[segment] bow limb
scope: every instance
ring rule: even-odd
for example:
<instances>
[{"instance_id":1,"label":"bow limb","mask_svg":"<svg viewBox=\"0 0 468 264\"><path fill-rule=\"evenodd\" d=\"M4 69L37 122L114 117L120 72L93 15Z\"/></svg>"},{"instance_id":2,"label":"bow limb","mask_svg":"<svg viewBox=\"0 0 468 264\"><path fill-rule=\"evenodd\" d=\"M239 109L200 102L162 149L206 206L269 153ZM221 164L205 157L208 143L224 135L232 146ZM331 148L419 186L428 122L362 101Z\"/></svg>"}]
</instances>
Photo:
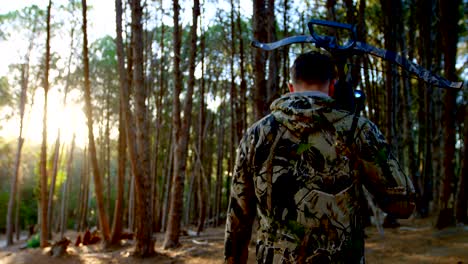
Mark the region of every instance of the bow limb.
<instances>
[{"instance_id":1,"label":"bow limb","mask_svg":"<svg viewBox=\"0 0 468 264\"><path fill-rule=\"evenodd\" d=\"M443 88L450 88L459 89L463 86L463 82L453 82L434 74L426 69L406 59L394 52L381 49L375 47L361 42L356 42L356 44L353 48L353 50L370 54L384 59L391 62L395 63L404 69L415 75L419 78L432 85Z\"/></svg>"},{"instance_id":2,"label":"bow limb","mask_svg":"<svg viewBox=\"0 0 468 264\"><path fill-rule=\"evenodd\" d=\"M285 38L275 42L269 43L262 43L255 40L250 43L254 47L259 48L266 51L270 51L284 46L296 43L315 43L315 41L312 36L308 35L301 35L297 36L294 36Z\"/></svg>"}]
</instances>

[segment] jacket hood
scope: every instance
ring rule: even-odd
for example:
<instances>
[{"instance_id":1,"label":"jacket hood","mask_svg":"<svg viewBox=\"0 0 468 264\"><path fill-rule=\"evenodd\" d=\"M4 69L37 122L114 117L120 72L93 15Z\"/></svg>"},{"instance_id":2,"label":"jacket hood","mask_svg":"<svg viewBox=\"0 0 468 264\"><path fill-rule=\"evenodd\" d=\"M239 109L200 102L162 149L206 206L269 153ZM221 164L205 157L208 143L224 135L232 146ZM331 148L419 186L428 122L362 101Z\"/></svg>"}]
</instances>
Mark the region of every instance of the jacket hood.
<instances>
[{"instance_id":1,"label":"jacket hood","mask_svg":"<svg viewBox=\"0 0 468 264\"><path fill-rule=\"evenodd\" d=\"M272 103L270 107L272 114L278 122L280 122L290 130L299 133L313 130L324 121L325 117L323 114L332 111L334 100L326 94L319 92L309 91L311 92L295 92L286 94Z\"/></svg>"}]
</instances>

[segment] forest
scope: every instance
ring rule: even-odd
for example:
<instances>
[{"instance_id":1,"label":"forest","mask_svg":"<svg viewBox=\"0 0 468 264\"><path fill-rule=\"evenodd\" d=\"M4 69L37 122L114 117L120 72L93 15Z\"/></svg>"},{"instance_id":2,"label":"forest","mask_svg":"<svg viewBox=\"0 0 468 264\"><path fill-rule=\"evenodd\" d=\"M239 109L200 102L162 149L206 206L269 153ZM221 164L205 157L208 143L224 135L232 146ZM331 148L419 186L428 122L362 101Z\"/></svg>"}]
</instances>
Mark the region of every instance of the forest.
<instances>
[{"instance_id":1,"label":"forest","mask_svg":"<svg viewBox=\"0 0 468 264\"><path fill-rule=\"evenodd\" d=\"M152 0L106 1L106 15L102 14L100 21L90 21L88 15L97 1L87 0L42 0L40 5L31 5L0 13L0 44L4 54L15 58L1 68L0 75L0 263L27 263L35 258L40 263L50 263L43 250L59 255L68 263L134 263L129 258L136 257L160 263L222 263L224 227L237 146L247 128L268 113L270 102L288 92L289 69L294 58L299 54L319 48L311 44L293 44L270 52L251 47L251 41L272 42L291 36L309 34L307 23L311 18L356 25L356 40L393 52L450 81L464 82L462 89L442 88L429 84L394 63L365 53L349 58L344 67L352 78L354 88L367 94L363 114L382 130L404 170L412 178L416 192L416 208L410 220L399 220L399 229L387 229L381 234L381 222L369 227L367 248L369 263L396 263L463 263L468 260L468 198L467 194L468 162L468 93L466 86L468 75L468 2L459 0L251 0ZM430 243L405 256L382 253L393 247L396 251L412 251L396 245L418 241ZM93 27L100 24L111 25L112 34L89 35ZM430 250L439 244L436 262ZM87 253L86 259L76 256Z\"/></svg>"}]
</instances>

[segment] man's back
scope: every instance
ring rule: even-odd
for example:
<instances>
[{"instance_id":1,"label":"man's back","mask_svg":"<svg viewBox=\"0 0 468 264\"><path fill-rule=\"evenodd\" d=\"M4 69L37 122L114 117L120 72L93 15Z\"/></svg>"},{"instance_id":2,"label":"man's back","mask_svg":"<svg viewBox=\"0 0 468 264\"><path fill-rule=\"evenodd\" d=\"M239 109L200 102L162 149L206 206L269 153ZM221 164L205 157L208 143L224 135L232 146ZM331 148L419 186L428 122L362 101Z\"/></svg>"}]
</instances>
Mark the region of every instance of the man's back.
<instances>
[{"instance_id":1,"label":"man's back","mask_svg":"<svg viewBox=\"0 0 468 264\"><path fill-rule=\"evenodd\" d=\"M414 191L411 183L401 170L389 151L383 136L373 124L365 119L360 118L353 146L347 146L346 142L353 118L350 113L333 109L333 101L325 95L315 92L289 93L273 103L271 107L272 113L253 125L246 134L240 146L233 181L231 198L226 229L226 256L229 262L243 263L245 241L250 239L251 224L257 208L259 223L259 229L257 233L257 263L359 263L364 261L364 244L361 208L365 203L361 187L364 184L375 197L383 209L402 217L408 216L412 210L408 197Z\"/></svg>"}]
</instances>

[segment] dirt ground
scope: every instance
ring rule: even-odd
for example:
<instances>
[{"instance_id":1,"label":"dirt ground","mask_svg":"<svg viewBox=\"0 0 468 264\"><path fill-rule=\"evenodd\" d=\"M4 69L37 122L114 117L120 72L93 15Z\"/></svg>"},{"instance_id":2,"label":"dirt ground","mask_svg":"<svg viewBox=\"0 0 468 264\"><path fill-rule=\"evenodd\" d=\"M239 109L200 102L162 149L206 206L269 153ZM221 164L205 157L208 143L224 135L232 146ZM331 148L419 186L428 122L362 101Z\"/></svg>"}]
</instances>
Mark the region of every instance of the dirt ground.
<instances>
[{"instance_id":1,"label":"dirt ground","mask_svg":"<svg viewBox=\"0 0 468 264\"><path fill-rule=\"evenodd\" d=\"M0 248L0 264L52 264L75 263L95 264L114 263L158 263L167 264L171 263L208 264L223 263L223 228L210 228L199 236L181 236L182 247L175 250L162 250L161 246L163 238L163 233L157 236L156 248L158 255L154 257L145 259L134 258L131 254L133 247L133 241L126 241L123 247L117 250L104 252L97 245L76 247L72 245L68 247L66 256L55 258L51 257L47 254L50 249L28 249L20 250L20 244L5 248ZM401 227L393 229L386 229L382 237L373 226L366 229L367 238L366 243L366 257L367 263L380 263L384 264L397 263L438 263L445 264L468 263L468 226L461 226L449 228L442 230L434 230L430 219L413 219L409 220L400 220ZM254 256L255 247L251 245L249 263L255 263ZM70 232L66 234L74 241L76 233Z\"/></svg>"}]
</instances>

